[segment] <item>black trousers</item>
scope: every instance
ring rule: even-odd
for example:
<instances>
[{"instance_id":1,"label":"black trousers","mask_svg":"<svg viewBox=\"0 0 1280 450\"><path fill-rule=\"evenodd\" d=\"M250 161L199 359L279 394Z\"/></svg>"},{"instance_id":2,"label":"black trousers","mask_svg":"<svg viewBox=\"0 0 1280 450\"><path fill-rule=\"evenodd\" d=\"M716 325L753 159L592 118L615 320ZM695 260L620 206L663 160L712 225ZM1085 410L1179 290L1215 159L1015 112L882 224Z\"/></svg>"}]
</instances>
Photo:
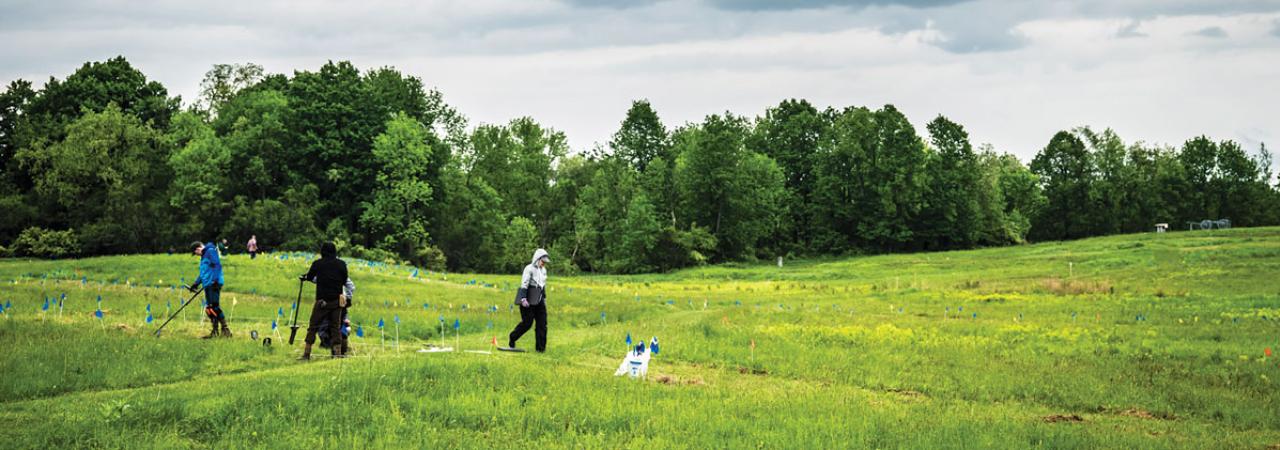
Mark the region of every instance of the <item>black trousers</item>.
<instances>
[{"instance_id":1,"label":"black trousers","mask_svg":"<svg viewBox=\"0 0 1280 450\"><path fill-rule=\"evenodd\" d=\"M326 328L329 336L341 336L341 321L343 309L339 307L337 299L327 302L323 307L319 299L313 306L305 339L305 343L309 345L314 343L316 339L317 333L322 327Z\"/></svg>"},{"instance_id":2,"label":"black trousers","mask_svg":"<svg viewBox=\"0 0 1280 450\"><path fill-rule=\"evenodd\" d=\"M535 330L536 342L536 351L541 352L545 351L547 339L547 315L545 302L536 305L532 305L528 307L520 307L521 321L509 335L509 345L514 347L516 342L533 326Z\"/></svg>"}]
</instances>

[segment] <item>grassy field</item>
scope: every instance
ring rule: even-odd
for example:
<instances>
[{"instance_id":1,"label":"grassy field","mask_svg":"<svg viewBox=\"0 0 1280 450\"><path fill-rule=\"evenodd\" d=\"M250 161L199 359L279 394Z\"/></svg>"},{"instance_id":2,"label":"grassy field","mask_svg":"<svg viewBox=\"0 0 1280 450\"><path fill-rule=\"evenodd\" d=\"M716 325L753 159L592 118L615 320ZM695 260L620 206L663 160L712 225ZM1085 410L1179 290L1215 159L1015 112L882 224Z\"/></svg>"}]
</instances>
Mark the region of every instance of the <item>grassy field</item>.
<instances>
[{"instance_id":1,"label":"grassy field","mask_svg":"<svg viewBox=\"0 0 1280 450\"><path fill-rule=\"evenodd\" d=\"M1266 354L1280 349L1280 227L1122 236L987 250L789 262L781 269L772 264L714 266L661 275L561 277L550 274L550 347L546 354L416 353L427 344L459 345L463 350L488 351L519 319L510 306L515 275L444 274L351 261L358 299L351 315L363 331L350 359L297 362L300 346L286 346L287 326L270 348L248 337L251 331L274 337L270 322L289 311L309 255L227 256L223 308L230 316L235 338L206 341L198 303L174 320L159 339L152 332L186 296L176 285L196 274L197 258L187 255L109 257L62 261L0 260L0 371L0 447L255 448L279 447L644 448L1275 448L1280 445L1280 357ZM624 353L627 333L640 340L658 336L662 347L644 381L611 376ZM520 344L532 348L532 333Z\"/></svg>"}]
</instances>

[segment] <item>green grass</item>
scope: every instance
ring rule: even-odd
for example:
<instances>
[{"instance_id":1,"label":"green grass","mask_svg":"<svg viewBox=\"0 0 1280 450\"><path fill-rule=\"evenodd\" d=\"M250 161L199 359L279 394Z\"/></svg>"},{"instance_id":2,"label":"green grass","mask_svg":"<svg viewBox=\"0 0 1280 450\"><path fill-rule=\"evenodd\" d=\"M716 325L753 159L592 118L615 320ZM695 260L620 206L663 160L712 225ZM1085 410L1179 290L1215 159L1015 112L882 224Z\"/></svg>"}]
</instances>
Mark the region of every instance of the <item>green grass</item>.
<instances>
[{"instance_id":1,"label":"green grass","mask_svg":"<svg viewBox=\"0 0 1280 450\"><path fill-rule=\"evenodd\" d=\"M393 447L576 448L884 448L1260 448L1280 444L1280 356L1264 357L1264 348L1280 351L1280 228L1135 235L972 251L800 261L703 267L665 275L550 277L550 346L547 354L415 353L429 342L485 351L495 334L501 343L519 315L509 309L516 275L426 274L411 279L411 268L352 263L358 298L352 315L366 333L354 340L356 358L298 363L299 346L286 346L287 326L271 348L247 338L250 330L272 336L270 321L298 295L296 277L309 264L304 255L250 259L243 255L227 255L223 304L237 337L206 342L197 303L156 338L152 332L186 293L169 287L195 275L197 260L188 254L110 257L63 261L0 260L0 300L14 303L0 321L0 441L8 448L124 447L137 448ZM637 339L658 336L663 346L645 381L613 377L628 332ZM64 310L41 312L42 297L65 294ZM463 324L456 338L450 325L441 337L440 317ZM101 294L105 320L92 316ZM396 315L400 317L398 350L394 345ZM375 323L386 323L385 345ZM149 303L156 321L144 323Z\"/></svg>"}]
</instances>

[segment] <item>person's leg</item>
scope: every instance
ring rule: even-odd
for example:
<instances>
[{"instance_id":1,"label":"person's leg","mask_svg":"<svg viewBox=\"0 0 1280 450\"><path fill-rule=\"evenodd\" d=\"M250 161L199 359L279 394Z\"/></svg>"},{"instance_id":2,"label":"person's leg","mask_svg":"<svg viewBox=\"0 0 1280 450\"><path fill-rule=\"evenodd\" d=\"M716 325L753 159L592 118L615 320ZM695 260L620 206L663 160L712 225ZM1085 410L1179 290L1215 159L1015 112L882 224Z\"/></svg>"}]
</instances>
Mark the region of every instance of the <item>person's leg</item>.
<instances>
[{"instance_id":1,"label":"person's leg","mask_svg":"<svg viewBox=\"0 0 1280 450\"><path fill-rule=\"evenodd\" d=\"M509 347L515 347L515 343L519 340L521 336L531 328L534 322L533 314L531 310L532 306L528 307L520 307L521 321L509 335Z\"/></svg>"},{"instance_id":2,"label":"person's leg","mask_svg":"<svg viewBox=\"0 0 1280 450\"><path fill-rule=\"evenodd\" d=\"M342 356L341 325L341 308L333 307L335 308L327 308L325 315L328 322L328 333L332 356Z\"/></svg>"},{"instance_id":3,"label":"person's leg","mask_svg":"<svg viewBox=\"0 0 1280 450\"><path fill-rule=\"evenodd\" d=\"M213 286L208 286L204 291L206 297L205 300L206 307L205 312L211 323L211 333L205 338L210 338L218 336L219 318L222 315L219 303L220 299L220 290Z\"/></svg>"},{"instance_id":4,"label":"person's leg","mask_svg":"<svg viewBox=\"0 0 1280 450\"><path fill-rule=\"evenodd\" d=\"M312 308L308 324L307 333L304 342L305 344L302 359L310 359L311 350L316 338L316 334L325 318L324 313L324 309L317 304Z\"/></svg>"},{"instance_id":5,"label":"person's leg","mask_svg":"<svg viewBox=\"0 0 1280 450\"><path fill-rule=\"evenodd\" d=\"M208 292L212 292L213 297L218 300L211 303L217 318L216 323L221 326L221 337L231 337L231 332L228 326L225 314L220 307L220 297L221 285L213 285L208 288Z\"/></svg>"},{"instance_id":6,"label":"person's leg","mask_svg":"<svg viewBox=\"0 0 1280 450\"><path fill-rule=\"evenodd\" d=\"M544 352L546 348L547 338L547 316L546 305L545 302L531 307L536 323L535 329L536 343L536 351L540 352Z\"/></svg>"},{"instance_id":7,"label":"person's leg","mask_svg":"<svg viewBox=\"0 0 1280 450\"><path fill-rule=\"evenodd\" d=\"M345 356L350 353L349 336L346 334L341 333L342 328L346 327L348 319L348 308L342 308L339 339L342 345L342 355Z\"/></svg>"}]
</instances>

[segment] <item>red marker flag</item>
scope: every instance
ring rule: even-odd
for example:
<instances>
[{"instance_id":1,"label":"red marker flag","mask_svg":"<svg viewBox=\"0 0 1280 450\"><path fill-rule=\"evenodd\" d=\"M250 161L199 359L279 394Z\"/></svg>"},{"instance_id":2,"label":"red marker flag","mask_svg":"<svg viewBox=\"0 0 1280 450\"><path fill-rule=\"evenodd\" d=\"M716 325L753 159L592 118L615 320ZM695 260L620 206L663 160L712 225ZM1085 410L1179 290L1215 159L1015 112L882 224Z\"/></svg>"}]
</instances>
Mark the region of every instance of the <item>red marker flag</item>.
<instances>
[{"instance_id":1,"label":"red marker flag","mask_svg":"<svg viewBox=\"0 0 1280 450\"><path fill-rule=\"evenodd\" d=\"M498 346L496 338L496 335L494 335L491 342L494 347L496 347Z\"/></svg>"},{"instance_id":2,"label":"red marker flag","mask_svg":"<svg viewBox=\"0 0 1280 450\"><path fill-rule=\"evenodd\" d=\"M1265 348L1264 351L1265 356L1269 357L1272 356L1272 352L1271 348L1267 347L1269 348Z\"/></svg>"}]
</instances>

